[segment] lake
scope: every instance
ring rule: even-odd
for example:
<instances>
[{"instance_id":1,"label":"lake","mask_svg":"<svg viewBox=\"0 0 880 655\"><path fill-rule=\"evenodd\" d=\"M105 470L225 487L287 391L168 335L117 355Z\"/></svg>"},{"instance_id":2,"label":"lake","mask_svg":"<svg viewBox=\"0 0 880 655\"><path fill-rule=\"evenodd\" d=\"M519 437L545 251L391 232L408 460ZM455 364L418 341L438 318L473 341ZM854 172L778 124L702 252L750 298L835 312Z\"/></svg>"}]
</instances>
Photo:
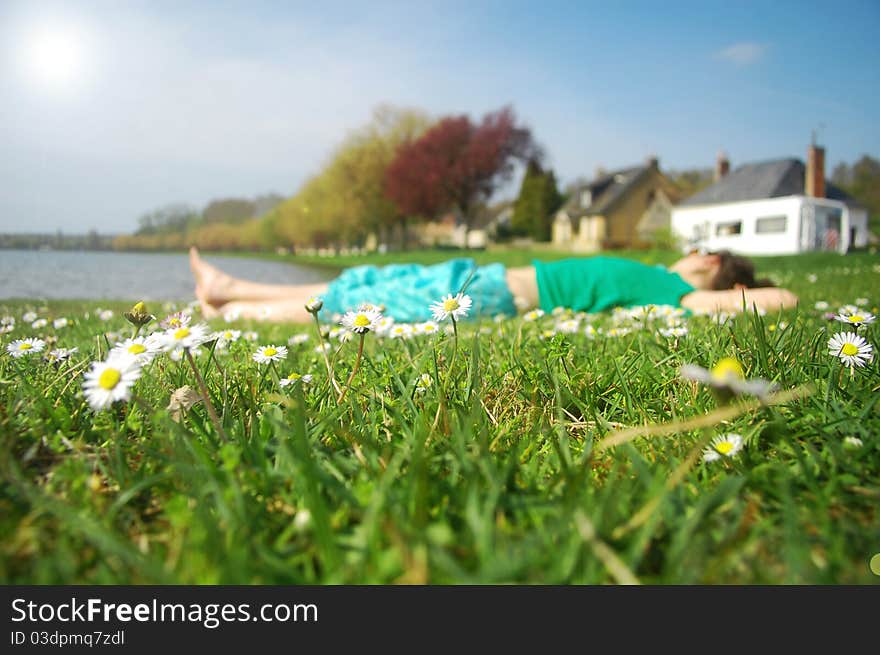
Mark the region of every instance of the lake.
<instances>
[{"instance_id":1,"label":"lake","mask_svg":"<svg viewBox=\"0 0 880 655\"><path fill-rule=\"evenodd\" d=\"M194 283L187 254L161 254L65 251L0 250L0 299L17 298L52 299L189 300L194 298ZM260 282L286 284L311 283L331 280L336 274L329 270L249 258L209 256L203 258L231 275Z\"/></svg>"}]
</instances>

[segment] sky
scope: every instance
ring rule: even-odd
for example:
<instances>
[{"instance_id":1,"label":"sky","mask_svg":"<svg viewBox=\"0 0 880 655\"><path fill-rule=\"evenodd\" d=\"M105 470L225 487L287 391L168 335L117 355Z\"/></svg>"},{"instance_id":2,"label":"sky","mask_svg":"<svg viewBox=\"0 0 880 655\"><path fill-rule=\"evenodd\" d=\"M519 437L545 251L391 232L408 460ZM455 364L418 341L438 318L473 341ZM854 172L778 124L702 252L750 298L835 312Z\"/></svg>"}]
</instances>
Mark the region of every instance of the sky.
<instances>
[{"instance_id":1,"label":"sky","mask_svg":"<svg viewBox=\"0 0 880 655\"><path fill-rule=\"evenodd\" d=\"M746 162L805 155L813 130L826 149L827 173L840 161L851 163L864 154L880 157L880 2L588 2L520 1L366 2L184 2L0 0L0 232L132 232L143 214L168 204L185 203L198 208L219 197L251 197L271 191L291 196L312 175L320 171L346 134L368 122L373 109L382 103L423 109L432 115L467 114L475 119L508 104L543 146L561 184L593 175L597 167L627 167L657 155L662 169L710 168L722 149L735 167ZM501 194L516 192L512 183Z\"/></svg>"}]
</instances>

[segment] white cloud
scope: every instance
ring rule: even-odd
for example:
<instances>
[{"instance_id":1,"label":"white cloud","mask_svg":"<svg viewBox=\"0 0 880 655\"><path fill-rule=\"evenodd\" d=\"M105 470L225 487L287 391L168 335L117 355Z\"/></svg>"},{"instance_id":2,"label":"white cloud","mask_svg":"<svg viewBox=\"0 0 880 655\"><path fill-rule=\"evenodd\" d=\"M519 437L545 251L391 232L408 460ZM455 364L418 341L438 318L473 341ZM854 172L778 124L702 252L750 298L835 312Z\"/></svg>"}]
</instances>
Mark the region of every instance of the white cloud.
<instances>
[{"instance_id":1,"label":"white cloud","mask_svg":"<svg viewBox=\"0 0 880 655\"><path fill-rule=\"evenodd\" d=\"M754 42L739 42L731 45L715 53L715 58L720 59L739 66L744 66L752 64L763 58L767 51L767 45Z\"/></svg>"}]
</instances>

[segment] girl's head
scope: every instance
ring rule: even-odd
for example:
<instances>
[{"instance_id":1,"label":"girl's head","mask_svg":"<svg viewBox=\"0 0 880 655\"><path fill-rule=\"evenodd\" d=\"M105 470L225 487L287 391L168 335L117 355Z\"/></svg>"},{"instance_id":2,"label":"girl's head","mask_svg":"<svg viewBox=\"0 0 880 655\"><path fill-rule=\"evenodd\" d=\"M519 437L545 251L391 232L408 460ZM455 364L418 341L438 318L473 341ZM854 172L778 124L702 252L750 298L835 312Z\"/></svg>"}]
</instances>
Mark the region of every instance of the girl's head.
<instances>
[{"instance_id":1,"label":"girl's head","mask_svg":"<svg viewBox=\"0 0 880 655\"><path fill-rule=\"evenodd\" d=\"M725 251L702 253L693 252L675 263L669 270L679 273L684 280L696 288L706 290L722 290L774 286L769 279L755 279L754 265L748 258Z\"/></svg>"}]
</instances>

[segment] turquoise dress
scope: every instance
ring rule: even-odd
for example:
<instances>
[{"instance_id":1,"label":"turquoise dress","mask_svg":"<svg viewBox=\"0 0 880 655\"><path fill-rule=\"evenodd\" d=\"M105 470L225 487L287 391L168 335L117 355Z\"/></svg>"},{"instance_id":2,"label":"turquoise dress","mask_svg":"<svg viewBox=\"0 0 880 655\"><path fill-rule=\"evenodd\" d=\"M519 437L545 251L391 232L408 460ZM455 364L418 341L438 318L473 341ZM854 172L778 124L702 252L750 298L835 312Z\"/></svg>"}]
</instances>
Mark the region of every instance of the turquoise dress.
<instances>
[{"instance_id":1,"label":"turquoise dress","mask_svg":"<svg viewBox=\"0 0 880 655\"><path fill-rule=\"evenodd\" d=\"M356 309L362 303L385 306L384 314L400 322L424 321L434 318L428 306L450 294L465 292L474 302L467 318L478 318L500 314L515 315L516 310L512 294L506 284L505 269L502 264L477 265L473 259L459 258L435 265L396 264L379 267L372 265L357 266L346 270L329 284L328 292L323 296L324 306L320 317L328 320L332 314Z\"/></svg>"}]
</instances>

